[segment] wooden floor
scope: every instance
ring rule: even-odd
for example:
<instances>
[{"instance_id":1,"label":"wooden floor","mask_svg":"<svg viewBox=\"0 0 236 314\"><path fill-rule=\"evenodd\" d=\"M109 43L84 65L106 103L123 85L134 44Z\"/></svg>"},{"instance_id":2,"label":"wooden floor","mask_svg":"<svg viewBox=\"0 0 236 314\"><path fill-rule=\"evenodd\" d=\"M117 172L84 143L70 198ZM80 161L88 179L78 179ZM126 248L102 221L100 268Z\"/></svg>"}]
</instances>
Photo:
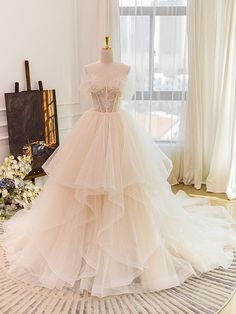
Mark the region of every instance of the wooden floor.
<instances>
[{"instance_id":1,"label":"wooden floor","mask_svg":"<svg viewBox=\"0 0 236 314\"><path fill-rule=\"evenodd\" d=\"M211 200L212 205L221 205L227 208L231 215L236 219L236 200L232 200L230 201L228 200L226 195L224 194L207 193L204 185L200 190L196 190L193 186L185 186L181 184L172 187L173 192L177 192L179 190L183 190L189 195L195 197L201 196L202 197L206 197ZM225 307L219 314L235 314L236 312L236 292L235 294L230 301Z\"/></svg>"}]
</instances>

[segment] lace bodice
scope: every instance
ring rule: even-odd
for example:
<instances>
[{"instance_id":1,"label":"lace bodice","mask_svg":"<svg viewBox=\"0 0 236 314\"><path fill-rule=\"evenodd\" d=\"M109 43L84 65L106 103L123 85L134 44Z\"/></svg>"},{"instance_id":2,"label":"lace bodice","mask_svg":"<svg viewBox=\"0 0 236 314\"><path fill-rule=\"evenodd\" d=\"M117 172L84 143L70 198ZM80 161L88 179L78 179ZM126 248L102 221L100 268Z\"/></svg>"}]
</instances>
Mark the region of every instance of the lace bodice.
<instances>
[{"instance_id":1,"label":"lace bodice","mask_svg":"<svg viewBox=\"0 0 236 314\"><path fill-rule=\"evenodd\" d=\"M133 89L130 77L128 76L122 79L118 80L115 79L109 82L103 82L98 78L94 76L87 75L81 84L80 89L80 93L82 101L89 101L92 105L95 110L101 112L115 112L119 110L120 106L121 99L127 99L132 97L133 93Z\"/></svg>"},{"instance_id":2,"label":"lace bodice","mask_svg":"<svg viewBox=\"0 0 236 314\"><path fill-rule=\"evenodd\" d=\"M93 105L96 110L102 112L114 112L118 110L119 108L119 102L121 95L121 90L117 87L105 86L100 88L93 85L90 88L91 95L93 100Z\"/></svg>"}]
</instances>

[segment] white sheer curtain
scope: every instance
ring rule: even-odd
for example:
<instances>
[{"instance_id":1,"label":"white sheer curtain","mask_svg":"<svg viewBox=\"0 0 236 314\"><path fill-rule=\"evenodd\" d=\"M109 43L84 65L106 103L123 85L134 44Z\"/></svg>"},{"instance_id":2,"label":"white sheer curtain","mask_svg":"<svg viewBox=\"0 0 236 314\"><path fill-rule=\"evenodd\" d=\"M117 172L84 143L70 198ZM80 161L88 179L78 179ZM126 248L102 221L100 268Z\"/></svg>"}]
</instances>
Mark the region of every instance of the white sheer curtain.
<instances>
[{"instance_id":1,"label":"white sheer curtain","mask_svg":"<svg viewBox=\"0 0 236 314\"><path fill-rule=\"evenodd\" d=\"M236 2L231 0L97 0L78 0L79 23L78 28L79 63L80 73L83 73L83 66L87 63L98 60L100 49L104 44L104 37L107 33L111 35L113 51L116 59L131 65L132 69L132 74L136 92L134 98L124 105L172 160L174 165L173 175L170 179L171 183L177 183L182 181L186 184L194 184L196 188L200 188L202 183L206 183L208 191L217 192L226 192L229 198L236 197L236 125L235 121L236 107L235 91L236 81L235 75L236 49L235 45L236 9ZM189 69L187 69L187 60L186 37L188 29L188 59ZM186 21L186 13L188 17L188 28ZM186 106L186 98L188 94L188 103ZM188 71L190 80L188 85Z\"/></svg>"},{"instance_id":2,"label":"white sheer curtain","mask_svg":"<svg viewBox=\"0 0 236 314\"><path fill-rule=\"evenodd\" d=\"M184 177L183 179L185 184L194 184L196 188L200 188L202 183L206 183L207 190L213 192L226 192L229 198L236 198L236 159L235 150L236 141L235 137L236 93L236 4L235 0L188 0L188 13L189 21L188 25L189 41L189 73L190 77L188 94L187 133L184 156Z\"/></svg>"},{"instance_id":3,"label":"white sheer curtain","mask_svg":"<svg viewBox=\"0 0 236 314\"><path fill-rule=\"evenodd\" d=\"M185 108L188 77L186 62L186 0L87 0L78 0L78 36L79 58L79 69L82 77L84 64L95 61L99 58L100 49L104 44L104 36L108 33L111 37L111 43L115 59L124 63L130 64L132 69L132 78L135 84L136 93L134 99L125 104L126 107L166 153L171 157L174 163L173 175L170 179L172 183L177 183L182 177L182 171L180 153L182 149L184 132L182 127Z\"/></svg>"},{"instance_id":4,"label":"white sheer curtain","mask_svg":"<svg viewBox=\"0 0 236 314\"><path fill-rule=\"evenodd\" d=\"M186 0L119 0L120 12L121 61L131 65L133 78L136 92L134 99L127 103L126 107L143 127L159 145L164 152L171 157L174 163L173 177L169 179L172 183L176 183L182 179L181 153L184 137L183 126L188 80L186 45Z\"/></svg>"}]
</instances>

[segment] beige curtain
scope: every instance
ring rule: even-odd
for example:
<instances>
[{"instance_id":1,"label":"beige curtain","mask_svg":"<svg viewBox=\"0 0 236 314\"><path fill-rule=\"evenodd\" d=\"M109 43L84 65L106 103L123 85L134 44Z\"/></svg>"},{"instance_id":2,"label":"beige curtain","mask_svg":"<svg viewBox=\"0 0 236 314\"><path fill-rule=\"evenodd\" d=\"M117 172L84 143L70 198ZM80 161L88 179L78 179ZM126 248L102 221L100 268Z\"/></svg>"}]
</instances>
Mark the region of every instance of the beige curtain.
<instances>
[{"instance_id":1,"label":"beige curtain","mask_svg":"<svg viewBox=\"0 0 236 314\"><path fill-rule=\"evenodd\" d=\"M185 184L194 184L196 188L200 188L202 183L206 183L208 191L215 192L227 192L229 197L236 197L236 192L234 175L236 174L235 167L235 159L233 155L235 136L235 114L236 100L235 96L236 76L236 2L232 0L188 0L188 43L189 65L189 82L186 130L188 129L184 152L184 159L183 180Z\"/></svg>"}]
</instances>

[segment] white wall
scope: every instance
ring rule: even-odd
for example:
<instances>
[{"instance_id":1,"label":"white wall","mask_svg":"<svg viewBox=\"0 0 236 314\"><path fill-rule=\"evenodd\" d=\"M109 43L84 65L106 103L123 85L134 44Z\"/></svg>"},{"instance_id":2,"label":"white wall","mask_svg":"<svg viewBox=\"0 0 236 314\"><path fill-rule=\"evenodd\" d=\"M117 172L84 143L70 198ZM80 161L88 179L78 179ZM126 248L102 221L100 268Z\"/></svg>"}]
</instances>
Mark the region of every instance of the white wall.
<instances>
[{"instance_id":1,"label":"white wall","mask_svg":"<svg viewBox=\"0 0 236 314\"><path fill-rule=\"evenodd\" d=\"M32 88L36 89L38 80L42 80L45 88L56 88L57 98L60 135L61 141L68 132L73 124L79 116L78 95L78 50L77 39L76 0L42 0L38 1L34 0L0 0L0 163L9 151L7 125L5 108L4 93L14 91L14 81L20 81L20 90L26 90L24 71L24 60L30 60Z\"/></svg>"}]
</instances>

